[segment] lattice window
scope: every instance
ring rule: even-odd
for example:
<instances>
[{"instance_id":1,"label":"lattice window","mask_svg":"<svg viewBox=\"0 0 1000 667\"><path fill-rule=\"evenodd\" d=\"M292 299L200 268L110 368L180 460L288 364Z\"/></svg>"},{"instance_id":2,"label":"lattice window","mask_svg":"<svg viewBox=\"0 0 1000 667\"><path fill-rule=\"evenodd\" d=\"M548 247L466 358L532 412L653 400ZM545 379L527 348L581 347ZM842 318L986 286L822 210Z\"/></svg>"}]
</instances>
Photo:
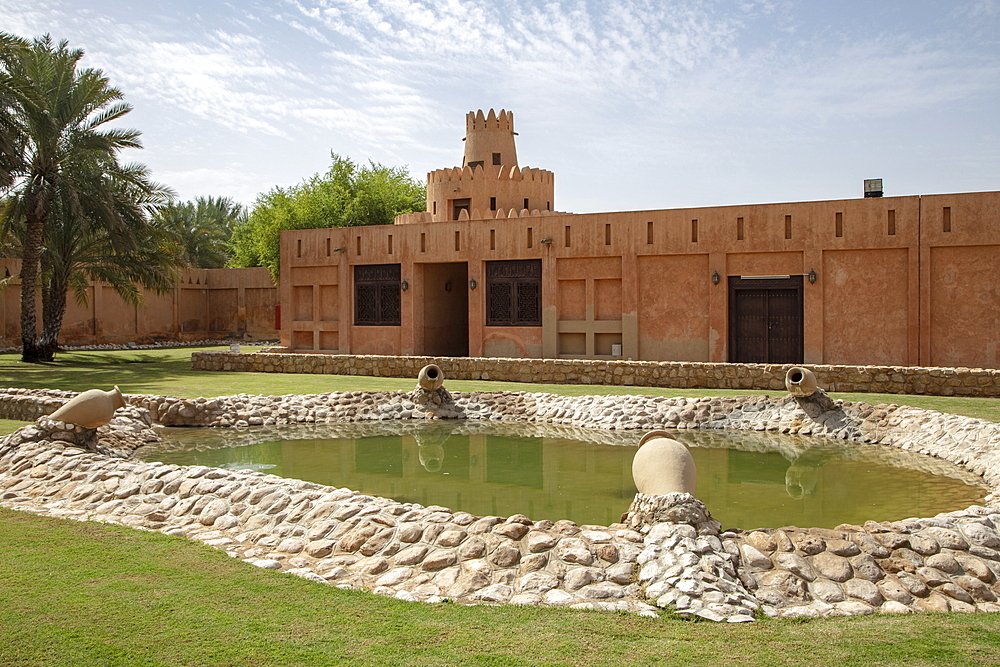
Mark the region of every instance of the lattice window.
<instances>
[{"instance_id":1,"label":"lattice window","mask_svg":"<svg viewBox=\"0 0 1000 667\"><path fill-rule=\"evenodd\" d=\"M400 264L385 264L383 265L359 265L354 267L355 295L355 325L388 326L401 326L401 301L400 278Z\"/></svg>"},{"instance_id":2,"label":"lattice window","mask_svg":"<svg viewBox=\"0 0 1000 667\"><path fill-rule=\"evenodd\" d=\"M487 326L541 326L541 260L519 260L517 261L495 261L487 262Z\"/></svg>"}]
</instances>

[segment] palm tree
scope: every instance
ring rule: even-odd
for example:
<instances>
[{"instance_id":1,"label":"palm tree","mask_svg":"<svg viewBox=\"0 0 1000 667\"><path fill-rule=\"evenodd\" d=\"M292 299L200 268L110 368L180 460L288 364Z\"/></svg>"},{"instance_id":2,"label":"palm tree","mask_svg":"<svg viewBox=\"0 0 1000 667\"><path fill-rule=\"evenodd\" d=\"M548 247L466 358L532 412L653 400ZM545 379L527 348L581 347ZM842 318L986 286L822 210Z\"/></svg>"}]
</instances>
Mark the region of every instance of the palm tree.
<instances>
[{"instance_id":1,"label":"palm tree","mask_svg":"<svg viewBox=\"0 0 1000 667\"><path fill-rule=\"evenodd\" d=\"M194 201L182 202L172 202L160 208L156 216L158 224L171 231L180 247L187 266L194 268L223 268L231 256L229 243L234 225L245 219L245 211L241 205L226 197L198 197Z\"/></svg>"},{"instance_id":2,"label":"palm tree","mask_svg":"<svg viewBox=\"0 0 1000 667\"><path fill-rule=\"evenodd\" d=\"M16 111L21 97L21 87L19 82L9 75L4 64L14 58L17 51L26 49L28 45L24 40L4 32L0 32L0 193L13 183L14 175L23 167L23 134Z\"/></svg>"},{"instance_id":3,"label":"palm tree","mask_svg":"<svg viewBox=\"0 0 1000 667\"><path fill-rule=\"evenodd\" d=\"M56 45L46 36L34 39L26 48L7 49L2 64L5 76L17 84L21 96L13 111L18 118L26 163L15 176L10 204L5 211L4 228L22 224L21 315L22 361L37 362L42 360L36 329L35 295L39 274L44 235L55 201L59 200L66 216L81 215L80 200L97 193L86 193L83 188L93 186L93 180L79 174L79 166L87 164L108 164L115 162L118 152L126 148L141 148L138 130L100 127L129 113L132 107L122 101L122 92L110 85L101 70L76 68L83 55L82 49L69 49L65 40Z\"/></svg>"},{"instance_id":4,"label":"palm tree","mask_svg":"<svg viewBox=\"0 0 1000 667\"><path fill-rule=\"evenodd\" d=\"M86 305L88 280L109 284L129 305L139 305L143 299L139 286L162 292L171 289L177 282L177 270L183 263L176 251L169 231L151 222L151 216L172 197L172 191L150 180L146 166L134 164L120 165L112 158L89 164L73 164L80 189L71 192L61 191L53 202L42 253L42 333L38 343L40 360L53 359L66 308L67 293L71 290L79 303Z\"/></svg>"}]
</instances>

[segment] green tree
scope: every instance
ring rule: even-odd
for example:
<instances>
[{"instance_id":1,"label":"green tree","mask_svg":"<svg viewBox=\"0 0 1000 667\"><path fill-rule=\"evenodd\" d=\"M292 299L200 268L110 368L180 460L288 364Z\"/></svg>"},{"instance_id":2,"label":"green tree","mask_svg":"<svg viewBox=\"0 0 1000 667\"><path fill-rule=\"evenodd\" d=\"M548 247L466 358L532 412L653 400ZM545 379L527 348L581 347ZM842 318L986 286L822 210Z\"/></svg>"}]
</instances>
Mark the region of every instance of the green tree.
<instances>
[{"instance_id":1,"label":"green tree","mask_svg":"<svg viewBox=\"0 0 1000 667\"><path fill-rule=\"evenodd\" d=\"M143 300L140 286L159 292L167 291L175 286L183 259L176 247L171 231L151 222L151 217L159 207L169 202L173 191L151 181L147 167L136 164L119 165L114 159L83 166L76 165L78 182L83 186L78 193L60 191L53 203L44 238L41 279L42 309L42 331L38 344L42 360L50 360L54 357L70 290L80 305L87 305L88 279L108 284L129 305L140 305Z\"/></svg>"},{"instance_id":2,"label":"green tree","mask_svg":"<svg viewBox=\"0 0 1000 667\"><path fill-rule=\"evenodd\" d=\"M233 255L232 266L267 266L276 280L279 272L280 246L280 232L285 230L385 224L391 224L395 215L425 210L425 186L410 177L406 169L388 167L371 162L365 167L332 152L332 166L325 175L317 174L297 185L287 188L278 187L258 196L247 219L235 227L232 239Z\"/></svg>"},{"instance_id":3,"label":"green tree","mask_svg":"<svg viewBox=\"0 0 1000 667\"><path fill-rule=\"evenodd\" d=\"M22 99L22 85L11 76L3 65L15 58L18 52L28 48L28 44L25 40L0 31L0 193L13 183L14 175L24 167L23 142L23 133L18 115L16 111Z\"/></svg>"},{"instance_id":4,"label":"green tree","mask_svg":"<svg viewBox=\"0 0 1000 667\"><path fill-rule=\"evenodd\" d=\"M122 223L115 199L123 192L93 191L94 187L108 186L112 180L94 179L94 168L111 169L116 166L119 151L129 148L141 148L138 130L106 127L130 111L131 106L123 102L121 91L111 86L101 70L78 67L83 51L69 48L65 40L55 45L47 34L28 43L0 50L0 69L17 97L9 112L17 119L17 136L12 142L21 148L23 162L12 174L9 203L4 210L4 230L20 225L21 255L21 329L23 362L36 362L51 358L39 344L34 299L43 267L43 240L55 205L62 208L59 215L68 218L87 216L112 226ZM82 204L86 200L93 202L86 210Z\"/></svg>"},{"instance_id":5,"label":"green tree","mask_svg":"<svg viewBox=\"0 0 1000 667\"><path fill-rule=\"evenodd\" d=\"M156 217L157 223L173 234L186 266L197 268L223 268L230 259L231 251L229 242L235 225L245 220L246 216L243 207L229 198L199 197L192 201L182 202L172 201L158 210Z\"/></svg>"}]
</instances>

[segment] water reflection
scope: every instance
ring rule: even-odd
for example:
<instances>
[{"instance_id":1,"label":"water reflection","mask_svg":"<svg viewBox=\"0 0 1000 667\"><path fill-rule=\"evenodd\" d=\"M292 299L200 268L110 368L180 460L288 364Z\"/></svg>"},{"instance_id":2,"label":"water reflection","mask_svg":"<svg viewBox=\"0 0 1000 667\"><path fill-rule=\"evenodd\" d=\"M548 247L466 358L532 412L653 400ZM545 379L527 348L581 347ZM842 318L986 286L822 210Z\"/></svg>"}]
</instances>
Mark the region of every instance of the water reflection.
<instances>
[{"instance_id":1,"label":"water reflection","mask_svg":"<svg viewBox=\"0 0 1000 667\"><path fill-rule=\"evenodd\" d=\"M606 431L540 424L457 421L422 421L240 429L163 429L165 442L139 451L144 460L257 470L426 505L441 505L482 515L524 514L536 519L571 519L582 524L607 524L617 521L636 491L631 478L631 461L642 432ZM868 519L887 520L930 515L980 502L986 492L980 478L943 461L899 450L850 442L753 432L677 431L671 435L691 448L698 470L697 494L725 526L745 528L788 525L832 527L840 523L862 523Z\"/></svg>"}]
</instances>

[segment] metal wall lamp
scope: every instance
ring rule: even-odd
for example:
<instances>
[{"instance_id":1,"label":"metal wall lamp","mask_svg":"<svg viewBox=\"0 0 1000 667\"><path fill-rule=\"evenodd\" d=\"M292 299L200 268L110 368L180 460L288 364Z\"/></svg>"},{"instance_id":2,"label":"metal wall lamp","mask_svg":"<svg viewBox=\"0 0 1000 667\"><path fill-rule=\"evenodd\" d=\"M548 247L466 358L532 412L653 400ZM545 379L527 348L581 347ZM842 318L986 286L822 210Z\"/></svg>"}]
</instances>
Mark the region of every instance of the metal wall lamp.
<instances>
[{"instance_id":1,"label":"metal wall lamp","mask_svg":"<svg viewBox=\"0 0 1000 667\"><path fill-rule=\"evenodd\" d=\"M469 289L472 290L476 289L477 285L477 282L474 278L469 280Z\"/></svg>"},{"instance_id":2,"label":"metal wall lamp","mask_svg":"<svg viewBox=\"0 0 1000 667\"><path fill-rule=\"evenodd\" d=\"M400 284L402 291L407 291L409 287L409 285L407 281L406 280L402 280Z\"/></svg>"},{"instance_id":3,"label":"metal wall lamp","mask_svg":"<svg viewBox=\"0 0 1000 667\"><path fill-rule=\"evenodd\" d=\"M719 284L721 279L720 275L717 271L712 274L711 278L711 282L715 285Z\"/></svg>"},{"instance_id":4,"label":"metal wall lamp","mask_svg":"<svg viewBox=\"0 0 1000 667\"><path fill-rule=\"evenodd\" d=\"M807 276L809 283L813 284L816 282L817 276L815 270L811 269Z\"/></svg>"}]
</instances>

